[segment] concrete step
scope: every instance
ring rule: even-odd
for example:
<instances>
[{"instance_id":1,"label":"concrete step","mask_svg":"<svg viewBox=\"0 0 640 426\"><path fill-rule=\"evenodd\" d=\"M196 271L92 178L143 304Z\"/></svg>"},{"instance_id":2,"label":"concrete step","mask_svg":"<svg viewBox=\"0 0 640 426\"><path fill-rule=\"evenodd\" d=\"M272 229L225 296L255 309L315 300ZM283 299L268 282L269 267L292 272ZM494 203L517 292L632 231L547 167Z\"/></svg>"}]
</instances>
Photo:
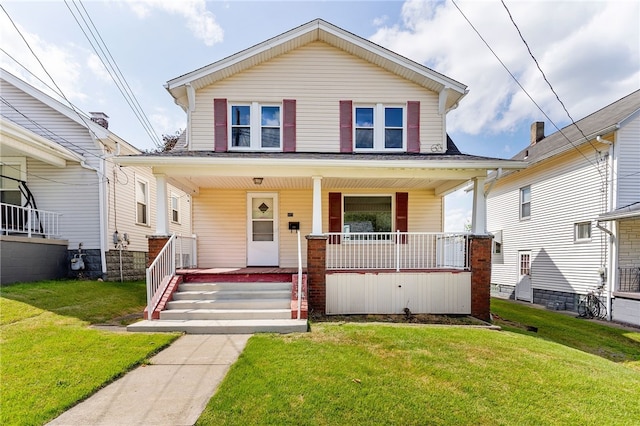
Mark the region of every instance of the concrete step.
<instances>
[{"instance_id":1,"label":"concrete step","mask_svg":"<svg viewBox=\"0 0 640 426\"><path fill-rule=\"evenodd\" d=\"M180 291L209 291L232 290L257 290L261 291L270 290L274 290L291 291L292 287L292 282L213 282L211 283L183 283L179 286Z\"/></svg>"},{"instance_id":2,"label":"concrete step","mask_svg":"<svg viewBox=\"0 0 640 426\"><path fill-rule=\"evenodd\" d=\"M173 294L173 300L233 300L256 299L283 299L290 300L291 296L291 290L259 290L255 289L243 290L225 290L203 291L184 291L181 285L177 292Z\"/></svg>"},{"instance_id":3,"label":"concrete step","mask_svg":"<svg viewBox=\"0 0 640 426\"><path fill-rule=\"evenodd\" d=\"M144 320L127 326L127 331L136 332L182 332L190 334L248 334L269 332L272 333L283 333L306 332L308 328L307 320L279 319L268 320L264 319L257 319L255 320L152 320L154 321Z\"/></svg>"},{"instance_id":4,"label":"concrete step","mask_svg":"<svg viewBox=\"0 0 640 426\"><path fill-rule=\"evenodd\" d=\"M198 309L194 310L186 309L173 309L160 312L160 320L221 320L264 319L291 319L291 308L287 309Z\"/></svg>"},{"instance_id":5,"label":"concrete step","mask_svg":"<svg viewBox=\"0 0 640 426\"><path fill-rule=\"evenodd\" d=\"M174 300L167 303L166 310L181 309L195 310L200 309L236 309L240 310L273 309L290 309L291 303L290 298L281 298L279 299L234 299L212 300Z\"/></svg>"}]
</instances>

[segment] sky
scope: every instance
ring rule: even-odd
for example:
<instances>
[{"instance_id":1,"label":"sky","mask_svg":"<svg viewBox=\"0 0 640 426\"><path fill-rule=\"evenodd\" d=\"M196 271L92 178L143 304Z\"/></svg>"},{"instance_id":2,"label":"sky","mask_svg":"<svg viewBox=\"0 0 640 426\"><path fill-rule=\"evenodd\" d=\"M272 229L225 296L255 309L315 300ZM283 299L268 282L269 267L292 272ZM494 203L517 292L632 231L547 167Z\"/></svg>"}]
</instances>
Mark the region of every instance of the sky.
<instances>
[{"instance_id":1,"label":"sky","mask_svg":"<svg viewBox=\"0 0 640 426\"><path fill-rule=\"evenodd\" d=\"M312 20L320 18L429 67L468 86L469 93L447 117L447 131L463 153L509 159L528 145L531 122L544 121L547 135L572 122L559 99L575 121L640 88L640 1L515 1L511 0L437 1L232 1L176 0L48 1L2 0L0 4L0 67L48 92L33 75L60 91L83 112L100 111L109 115L109 129L139 149L152 149L163 134L173 134L186 127L186 115L164 88L167 81L224 58ZM471 195L459 190L446 198L445 231L462 231L471 220ZM104 52L110 54L140 108L134 112L99 59ZM87 38L97 45L92 36L105 43L94 49ZM84 22L93 23L98 32L89 32Z\"/></svg>"}]
</instances>

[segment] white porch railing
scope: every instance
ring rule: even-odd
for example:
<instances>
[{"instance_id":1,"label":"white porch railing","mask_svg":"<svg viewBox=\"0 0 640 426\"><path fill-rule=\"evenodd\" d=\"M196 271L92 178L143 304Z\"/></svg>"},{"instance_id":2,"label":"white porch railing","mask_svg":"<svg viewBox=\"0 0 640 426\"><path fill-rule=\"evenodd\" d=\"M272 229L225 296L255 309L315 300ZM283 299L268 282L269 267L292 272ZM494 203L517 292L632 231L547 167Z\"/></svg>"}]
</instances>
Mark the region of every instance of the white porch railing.
<instances>
[{"instance_id":1,"label":"white porch railing","mask_svg":"<svg viewBox=\"0 0 640 426\"><path fill-rule=\"evenodd\" d=\"M326 256L327 270L363 270L380 269L405 270L428 269L465 269L469 267L468 247L468 233L423 233L401 232L384 233L328 233Z\"/></svg>"},{"instance_id":2,"label":"white porch railing","mask_svg":"<svg viewBox=\"0 0 640 426\"><path fill-rule=\"evenodd\" d=\"M152 319L153 312L157 307L171 280L175 275L177 269L197 266L196 239L196 235L188 236L182 236L173 234L146 271L147 303L147 311L148 319Z\"/></svg>"},{"instance_id":3,"label":"white porch railing","mask_svg":"<svg viewBox=\"0 0 640 426\"><path fill-rule=\"evenodd\" d=\"M197 266L197 244L196 235L186 236L176 235L176 269L192 268Z\"/></svg>"},{"instance_id":4,"label":"white porch railing","mask_svg":"<svg viewBox=\"0 0 640 426\"><path fill-rule=\"evenodd\" d=\"M3 235L16 234L20 234L25 235L30 238L36 236L46 238L54 238L59 236L59 221L60 213L3 203L0 203L0 230Z\"/></svg>"},{"instance_id":5,"label":"white porch railing","mask_svg":"<svg viewBox=\"0 0 640 426\"><path fill-rule=\"evenodd\" d=\"M298 263L297 286L297 320L301 319L302 297L303 299L302 290L302 256L301 243L300 232L301 231L297 230L297 247Z\"/></svg>"}]
</instances>

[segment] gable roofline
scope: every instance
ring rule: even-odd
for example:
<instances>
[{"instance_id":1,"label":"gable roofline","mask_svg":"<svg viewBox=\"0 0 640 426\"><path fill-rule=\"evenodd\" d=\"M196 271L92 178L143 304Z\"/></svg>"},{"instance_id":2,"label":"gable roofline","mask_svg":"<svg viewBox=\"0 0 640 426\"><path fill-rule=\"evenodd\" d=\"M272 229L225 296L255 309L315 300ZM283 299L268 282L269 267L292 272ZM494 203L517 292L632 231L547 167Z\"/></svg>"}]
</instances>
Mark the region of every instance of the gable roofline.
<instances>
[{"instance_id":1,"label":"gable roofline","mask_svg":"<svg viewBox=\"0 0 640 426\"><path fill-rule=\"evenodd\" d=\"M455 108L459 102L468 93L467 86L416 62L321 19L316 19L258 44L218 61L168 81L164 87L173 97L176 103L186 109L187 104L187 86L197 90L244 70L315 41L324 42L428 89L440 93L447 88L445 107L445 111Z\"/></svg>"},{"instance_id":2,"label":"gable roofline","mask_svg":"<svg viewBox=\"0 0 640 426\"><path fill-rule=\"evenodd\" d=\"M85 128L89 128L100 138L106 138L109 132L108 130L94 122L88 117L84 116L84 120L79 117L80 112L77 112L24 81L2 68L0 68L0 78L4 80L53 109Z\"/></svg>"},{"instance_id":3,"label":"gable roofline","mask_svg":"<svg viewBox=\"0 0 640 426\"><path fill-rule=\"evenodd\" d=\"M591 142L599 136L603 137L616 131L640 113L640 89L629 94L575 122L586 136L586 139L574 124L570 124L542 139L534 145L528 145L511 159L517 160L527 160L530 166L560 154L564 153Z\"/></svg>"},{"instance_id":4,"label":"gable roofline","mask_svg":"<svg viewBox=\"0 0 640 426\"><path fill-rule=\"evenodd\" d=\"M0 79L4 80L10 84L63 115L86 129L95 135L99 140L119 143L125 145L130 149L138 153L142 151L121 138L109 130L93 121L81 111L77 111L67 106L4 69L0 66Z\"/></svg>"}]
</instances>

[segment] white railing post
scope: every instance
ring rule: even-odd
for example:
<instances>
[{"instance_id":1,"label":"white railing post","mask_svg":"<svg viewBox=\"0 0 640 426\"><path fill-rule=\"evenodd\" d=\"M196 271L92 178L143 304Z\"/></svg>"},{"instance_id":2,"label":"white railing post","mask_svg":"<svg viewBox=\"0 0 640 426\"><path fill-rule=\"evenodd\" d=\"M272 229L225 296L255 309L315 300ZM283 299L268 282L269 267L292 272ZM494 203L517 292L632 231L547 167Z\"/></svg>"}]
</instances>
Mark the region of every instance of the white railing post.
<instances>
[{"instance_id":1,"label":"white railing post","mask_svg":"<svg viewBox=\"0 0 640 426\"><path fill-rule=\"evenodd\" d=\"M396 232L396 271L399 272L400 270L400 232L398 229Z\"/></svg>"},{"instance_id":2,"label":"white railing post","mask_svg":"<svg viewBox=\"0 0 640 426\"><path fill-rule=\"evenodd\" d=\"M299 320L301 316L302 291L302 263L300 231L297 229L298 259L298 270L297 293L297 299L298 297L297 306L297 319Z\"/></svg>"},{"instance_id":3,"label":"white railing post","mask_svg":"<svg viewBox=\"0 0 640 426\"><path fill-rule=\"evenodd\" d=\"M31 222L32 216L31 212L32 210L33 209L29 208L27 210L27 224L26 222L28 237L31 238L32 236L32 229Z\"/></svg>"}]
</instances>

